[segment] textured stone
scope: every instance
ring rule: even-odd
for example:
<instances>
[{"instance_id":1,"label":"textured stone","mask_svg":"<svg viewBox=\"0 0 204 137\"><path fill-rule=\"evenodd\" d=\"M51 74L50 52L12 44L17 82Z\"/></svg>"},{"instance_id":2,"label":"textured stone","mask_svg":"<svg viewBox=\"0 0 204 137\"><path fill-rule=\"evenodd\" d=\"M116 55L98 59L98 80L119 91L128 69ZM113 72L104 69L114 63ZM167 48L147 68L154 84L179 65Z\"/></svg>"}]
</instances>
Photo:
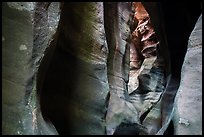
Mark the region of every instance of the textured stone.
<instances>
[{"instance_id":1,"label":"textured stone","mask_svg":"<svg viewBox=\"0 0 204 137\"><path fill-rule=\"evenodd\" d=\"M104 22L103 2L98 2L78 3L72 2L74 3L63 3L62 8L59 26L57 31L55 47L53 55L51 50L48 50L40 67L41 74L45 74L45 79L41 89L41 106L43 114L46 118L51 120L60 134L82 135L87 134L93 135L98 134L104 135L105 131L106 98L109 90L107 76L107 66L106 66L108 51L105 35L104 26ZM47 71L45 70L47 61L50 62Z\"/></svg>"},{"instance_id":2,"label":"textured stone","mask_svg":"<svg viewBox=\"0 0 204 137\"><path fill-rule=\"evenodd\" d=\"M38 100L36 98L36 83L36 79L32 79L35 77L37 70L37 65L33 62L37 62L37 59L43 57L43 53L45 49L48 45L48 42L42 43L38 43L42 50L40 53L38 50L38 54L34 53L36 41L32 38L36 37L35 33L37 28L33 24L33 20L41 20L37 17L33 16L36 10L36 5L40 7L38 3L30 2L9 2L7 3L3 3L2 9L3 13L2 28L3 28L2 32L7 41L4 41L2 50L3 50L2 60L3 65L2 69L3 89L3 99L2 104L3 108L2 110L3 116L2 127L3 131L2 134L21 135L21 134L25 135L26 134L30 135L35 134L57 134L57 133L52 124L42 118L41 112L39 108ZM44 38L48 40L51 39L52 35L41 36L42 40ZM39 10L39 15L42 15L42 10ZM42 33L37 32L39 36ZM46 23L46 20L43 21ZM35 57L32 55L36 55Z\"/></svg>"},{"instance_id":3,"label":"textured stone","mask_svg":"<svg viewBox=\"0 0 204 137\"><path fill-rule=\"evenodd\" d=\"M127 89L127 85L129 69L129 49L130 43L128 40L130 32L130 26L128 25L128 21L131 20L131 8L130 3L126 2L124 3L120 2L118 3L114 3L108 2L110 3L105 3L104 7L105 19L104 17L106 35L107 37L107 42L109 50L109 54L107 62L108 72L108 77L109 87L110 96L108 105L108 109L106 117L106 125L107 123L106 130L107 134L113 134L116 128L124 119L128 120L132 122L136 122L139 120L138 119L135 114L136 112L132 106L133 111L132 114L129 106L128 108L128 104L126 101L126 95L128 94ZM125 18L124 20L124 15L128 15ZM109 19L111 16L112 20ZM124 40L126 41L121 41Z\"/></svg>"},{"instance_id":4,"label":"textured stone","mask_svg":"<svg viewBox=\"0 0 204 137\"><path fill-rule=\"evenodd\" d=\"M143 62L146 58L152 57L156 56L156 49L159 42L155 33L152 25L150 19L149 15L145 9L141 2L133 2L133 6L135 11L134 20L137 21L138 21L138 25L135 29L132 34L132 43L130 47L130 69L131 67L128 86L129 93L131 93L138 88L139 84L138 78L137 78L139 74L139 69L141 68L142 64L145 65Z\"/></svg>"},{"instance_id":5,"label":"textured stone","mask_svg":"<svg viewBox=\"0 0 204 137\"><path fill-rule=\"evenodd\" d=\"M175 107L174 118L173 120L175 128L175 134L178 135L202 135L202 85L201 87L202 79L202 13L196 24L194 29L191 34L189 38L188 44L188 48L185 57L184 62L182 67L181 80L177 95L176 94ZM181 119L185 119L186 120L181 120Z\"/></svg>"},{"instance_id":6,"label":"textured stone","mask_svg":"<svg viewBox=\"0 0 204 137\"><path fill-rule=\"evenodd\" d=\"M159 100L161 95L164 90L165 85L164 74L163 68L164 64L161 59L154 54L150 54L155 51L151 49L149 53L145 51L149 51L144 49L150 48L152 43L147 43L147 46L142 40L146 41L151 40L151 37L156 34L151 32L154 32L149 30L150 26L144 29L144 26L151 22L148 20L145 22L142 17L134 19L135 21L139 20L138 26L135 31L132 35L133 39L133 43L128 42L127 46L130 47L130 66L131 70L130 73L128 90L127 88L127 82L128 78L125 77L129 74L125 72L130 70L129 68L121 68L124 60L122 58L126 57L127 62L129 59L125 56L129 53L125 52L125 55L122 49L123 45L118 42L119 37L117 31L119 34L122 30L118 28L118 22L117 17L121 15L120 10L116 11L121 7L120 3L116 4L110 3L106 5L106 9L105 13L111 16L111 14L117 15L115 20L115 18L111 21L107 21L109 25L105 24L108 45L109 47L108 70L108 74L110 90L110 95L107 116L106 115L107 127L107 134L113 134L115 130L119 133L117 129L118 125L120 128L120 124L124 122L127 124L140 124L138 130L142 129L141 122L139 118L153 107ZM141 69L138 64L139 56L144 56L144 61L142 60ZM136 88L136 82L130 80L138 80L138 88ZM149 33L148 38L144 33L146 30ZM145 11L145 13L144 19L148 14ZM158 40L153 43L158 43ZM148 134L149 130L145 132ZM156 49L155 45L153 49ZM129 18L132 19L131 15ZM123 23L125 24L125 22L120 22ZM141 54L143 51L143 55ZM145 131L141 131L141 133ZM149 54L150 56L146 55ZM128 11L131 12L131 10ZM129 67L129 65L126 66ZM117 105L120 104L120 106Z\"/></svg>"},{"instance_id":7,"label":"textured stone","mask_svg":"<svg viewBox=\"0 0 204 137\"><path fill-rule=\"evenodd\" d=\"M179 70L179 64L174 64L176 61L174 55L178 55L180 62L182 59L180 54L184 53L183 45L180 46L179 42L186 40L181 36L179 41L176 36L183 34L187 35L190 28L181 26L177 30L178 34L171 28L171 24L180 20L182 23L186 12L178 12L180 8L171 11L171 13L176 13L173 20L166 15L165 9L162 9L165 3L137 2L120 2L116 3L110 2L90 2L86 3L82 2L78 3L73 2L69 3L60 2L8 2L2 4L2 51L2 75L2 96L2 126L3 134L30 135L61 134L83 135L88 134L93 135L97 134L120 135L132 134L137 135L162 135L167 133L170 128L175 129L175 134L202 134L201 129L202 128L200 106L202 105L201 92L201 68L202 64L200 64L202 44L201 38L202 34L202 26L198 23L191 35L185 60L183 66L181 83L175 104L174 100L179 84L179 76L175 76L169 68L174 70ZM174 108L175 110L173 121L174 127L172 127L172 118ZM198 21L202 22L202 15ZM170 61L168 53L172 56ZM173 44L168 40L172 39ZM167 47L171 47L171 52ZM192 94L190 90L197 94ZM173 7L177 4L169 6ZM170 26L167 22L171 22Z\"/></svg>"},{"instance_id":8,"label":"textured stone","mask_svg":"<svg viewBox=\"0 0 204 137\"><path fill-rule=\"evenodd\" d=\"M134 66L135 66L139 66L130 70L130 75L129 79L128 88L130 94L128 99L131 104L135 107L137 112L140 119L140 124L146 128L145 132L141 130L138 134L155 134L161 128L159 125L161 116L160 114L162 110L160 106L160 100L161 96L165 89L166 84L165 69L164 71L165 65L164 60L162 56L157 54L157 46L159 46L159 41L152 25L150 19L149 15L140 2L134 2L135 10L135 14L134 18L138 21L138 25L132 34L134 47L135 45L136 52L132 52L133 54L137 54L142 57L138 58L137 56ZM140 62L138 61L140 58ZM138 64L136 65L136 63L140 63ZM130 64L131 66L131 61ZM131 52L130 55L131 56Z\"/></svg>"},{"instance_id":9,"label":"textured stone","mask_svg":"<svg viewBox=\"0 0 204 137\"><path fill-rule=\"evenodd\" d=\"M22 11L22 10L33 11L35 6L35 2L7 2L7 5L11 8L12 8Z\"/></svg>"}]
</instances>

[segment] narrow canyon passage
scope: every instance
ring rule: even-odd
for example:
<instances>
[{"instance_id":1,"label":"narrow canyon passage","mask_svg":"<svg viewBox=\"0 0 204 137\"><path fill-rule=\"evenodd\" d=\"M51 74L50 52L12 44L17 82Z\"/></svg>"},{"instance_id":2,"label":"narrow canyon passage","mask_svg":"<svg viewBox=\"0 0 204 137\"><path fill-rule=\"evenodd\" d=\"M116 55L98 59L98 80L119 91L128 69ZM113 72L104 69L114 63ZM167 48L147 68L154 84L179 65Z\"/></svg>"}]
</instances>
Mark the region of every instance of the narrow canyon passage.
<instances>
[{"instance_id":1,"label":"narrow canyon passage","mask_svg":"<svg viewBox=\"0 0 204 137\"><path fill-rule=\"evenodd\" d=\"M2 41L3 45L3 105L3 134L24 134L43 135L47 134L72 135L157 135L192 134L202 134L200 116L195 117L196 113L200 113L198 107L202 105L201 93L201 66L200 60L202 45L201 37L202 33L202 17L200 3L185 3L185 6L180 3L146 2L32 2L5 3L3 5ZM187 91L188 76L194 80L191 87ZM8 85L10 80L17 86L17 91L13 93L12 85ZM190 98L190 90L195 90L195 95ZM9 36L13 34L20 35L19 39ZM191 111L196 112L185 116L183 112L187 113ZM15 26L15 22L21 22L11 29L7 29L11 26ZM194 110L186 108L187 102ZM8 100L12 93L14 101ZM17 115L17 121L13 119L13 114ZM12 47L20 44L20 47L16 47L11 51ZM14 62L17 56L21 61ZM21 30L22 25L28 29ZM16 68L12 71L8 71L9 68ZM8 54L10 50L13 54ZM192 58L198 62L196 64ZM197 72L193 71L193 67Z\"/></svg>"}]
</instances>

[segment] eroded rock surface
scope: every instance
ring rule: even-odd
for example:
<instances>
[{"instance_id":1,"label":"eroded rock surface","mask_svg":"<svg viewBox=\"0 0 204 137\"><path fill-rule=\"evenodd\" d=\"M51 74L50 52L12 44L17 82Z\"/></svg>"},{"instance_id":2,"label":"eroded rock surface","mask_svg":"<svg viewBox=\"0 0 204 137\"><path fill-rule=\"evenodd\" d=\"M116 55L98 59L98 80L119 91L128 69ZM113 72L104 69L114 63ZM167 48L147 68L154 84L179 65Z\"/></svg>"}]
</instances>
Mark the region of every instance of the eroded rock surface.
<instances>
[{"instance_id":1,"label":"eroded rock surface","mask_svg":"<svg viewBox=\"0 0 204 137\"><path fill-rule=\"evenodd\" d=\"M45 71L46 75L45 82L41 90L41 102L43 115L52 121L60 134L69 134L73 135L90 134L105 134L105 128L106 100L109 89L107 77L107 62L108 48L107 46L104 28L104 20L103 3L99 2L78 3L72 2L74 3L63 3L59 26L57 31L56 46L53 56L49 59L48 57L44 58L44 62L50 61L51 62L47 71ZM40 66L42 71L46 65L45 63ZM50 52L49 50L46 55L49 56Z\"/></svg>"},{"instance_id":2,"label":"eroded rock surface","mask_svg":"<svg viewBox=\"0 0 204 137\"><path fill-rule=\"evenodd\" d=\"M149 15L145 9L141 2L133 2L133 5L135 13L134 18L135 22L138 22L137 26L133 32L132 35L132 42L130 48L130 73L129 78L128 89L129 93L131 93L138 88L139 84L139 79L138 77L142 70L145 65L149 65L149 67L152 67L154 65L149 63L153 63L153 60L157 61L155 57L157 56L156 49L159 43L159 42L151 22ZM159 63L158 60L156 66L163 65L164 67L164 63L160 61Z\"/></svg>"},{"instance_id":3,"label":"eroded rock surface","mask_svg":"<svg viewBox=\"0 0 204 137\"><path fill-rule=\"evenodd\" d=\"M202 85L201 87L202 79L202 15L201 15L198 20L193 31L192 32L189 38L188 44L188 48L185 57L184 62L182 67L181 80L180 84L176 98L175 105L174 119L175 133L177 135L202 135Z\"/></svg>"},{"instance_id":4,"label":"eroded rock surface","mask_svg":"<svg viewBox=\"0 0 204 137\"><path fill-rule=\"evenodd\" d=\"M63 2L9 2L3 4L2 9L3 13L2 28L2 64L3 96L2 107L3 117L2 124L3 134L22 134L37 135L51 134L74 135L97 134L102 135L106 134L111 135L125 135L129 134L138 135L161 135L166 134L167 128L175 129L175 134L202 134L201 130L202 124L200 121L202 118L199 109L202 104L201 94L201 65L202 43L201 39L202 33L201 28L202 14L190 38L188 50L185 59L182 71L182 78L175 106L175 115L173 123L173 128L171 123L174 107L174 100L179 84L179 67L175 69L173 68L182 64L174 64L174 60L169 59L175 59L174 55L180 55L177 50L184 52L183 47L178 47L174 48L173 42L174 38L171 32L171 26L164 21L168 20L168 16L162 17L161 10L165 11L164 15L172 15L167 13L161 4L156 3L126 2L78 2L73 2L69 3ZM186 34L183 30L177 30L179 34ZM191 28L180 26L181 29L187 28L189 33ZM183 56L179 56L179 61L175 61L181 63ZM178 46L180 41L174 43ZM168 30L163 24L168 25ZM171 50L169 53L168 44ZM178 20L180 16L175 16ZM184 37L181 41L186 41ZM192 79L189 84L189 79ZM194 91L193 96L191 91Z\"/></svg>"},{"instance_id":5,"label":"eroded rock surface","mask_svg":"<svg viewBox=\"0 0 204 137\"><path fill-rule=\"evenodd\" d=\"M48 35L49 31L46 27L47 19L45 16L47 16L47 10L43 6L38 3L32 2L9 2L7 3L3 3L2 12L3 10L2 19L2 29L3 27L2 33L4 40L2 44L2 48L3 52L2 59L3 66L2 70L3 90L2 88L3 93L2 110L3 114L2 119L3 130L2 134L20 135L23 134L31 135L34 134L57 134L56 130L50 122L44 120L41 113L36 93L36 76L40 60L43 56L43 52L48 45L48 41L51 40L52 35ZM36 28L43 24L45 25L43 29ZM35 12L39 12L37 16L35 16ZM37 41L34 39L38 37ZM51 27L55 27L54 25Z\"/></svg>"}]
</instances>

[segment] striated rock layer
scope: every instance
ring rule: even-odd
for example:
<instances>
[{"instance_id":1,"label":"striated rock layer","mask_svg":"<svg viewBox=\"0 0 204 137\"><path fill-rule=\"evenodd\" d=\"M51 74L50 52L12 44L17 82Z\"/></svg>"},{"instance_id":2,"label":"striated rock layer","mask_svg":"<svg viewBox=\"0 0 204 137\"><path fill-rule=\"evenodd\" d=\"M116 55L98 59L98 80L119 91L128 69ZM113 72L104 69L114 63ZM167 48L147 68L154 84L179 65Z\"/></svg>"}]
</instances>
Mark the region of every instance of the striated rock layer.
<instances>
[{"instance_id":1,"label":"striated rock layer","mask_svg":"<svg viewBox=\"0 0 204 137\"><path fill-rule=\"evenodd\" d=\"M202 134L201 129L202 125L200 112L201 98L201 53L202 46L201 35L202 14L189 40L189 46L184 61L180 84L180 69L185 51L186 43L198 13L196 4L191 3L186 6L175 4L151 2L72 2L9 2L2 5L2 51L2 72L3 76L2 126L3 134L19 134L42 135L46 134L79 135L89 134L94 135L125 135L129 134L134 135L192 134ZM177 93L176 103L173 102ZM194 91L192 96L189 91ZM177 28L172 29L172 25ZM182 25L177 26L178 22ZM177 95L178 86L179 90Z\"/></svg>"},{"instance_id":2,"label":"striated rock layer","mask_svg":"<svg viewBox=\"0 0 204 137\"><path fill-rule=\"evenodd\" d=\"M202 82L202 14L201 14L189 38L188 44L188 48L185 56L184 61L181 72L181 80L180 84L176 98L175 105L175 109L173 121L175 128L175 134L178 135L202 135L202 86L200 86Z\"/></svg>"},{"instance_id":3,"label":"striated rock layer","mask_svg":"<svg viewBox=\"0 0 204 137\"><path fill-rule=\"evenodd\" d=\"M132 14L131 8L131 4L127 2L123 3L121 2L117 3L109 3L105 3L104 8L105 19L104 17L105 25L105 29L107 38L107 42L109 50L109 54L107 62L108 72L108 77L110 97L109 96L108 108L106 118L106 125L107 123L106 130L107 134L113 134L117 126L125 119L134 122L138 122L137 113L132 105L126 101L128 95L127 82L128 84L129 63L130 29L130 25L127 24L132 20L131 12ZM114 18L111 21L110 18Z\"/></svg>"},{"instance_id":4,"label":"striated rock layer","mask_svg":"<svg viewBox=\"0 0 204 137\"><path fill-rule=\"evenodd\" d=\"M57 32L56 43L54 43L56 47L52 56L49 58L51 50L48 50L43 61L44 62L51 61L47 71L43 71L47 64L42 63L40 67L41 71L45 73L46 77L40 92L41 92L41 104L44 117L51 120L60 134L74 134L72 135L80 134L105 134L105 128L106 100L109 89L107 75L107 61L108 49L105 35L104 24L104 20L103 3L99 2L78 3L72 2L74 3L63 3L59 25Z\"/></svg>"},{"instance_id":5,"label":"striated rock layer","mask_svg":"<svg viewBox=\"0 0 204 137\"><path fill-rule=\"evenodd\" d=\"M135 24L138 20L138 25L132 34L132 41L127 41L126 46L130 47L130 53L124 52L126 53L121 56L126 59L120 59L121 54L118 54L118 52L125 53L120 50L125 46L120 43L120 36L119 38L118 33L122 35L122 30L117 29L118 22L121 24L126 22L121 22L116 19L109 21L105 19L105 23L110 22L106 24L112 24L112 26L105 24L105 28L110 32L105 34L112 40L107 39L109 50L110 57L108 59L108 68L108 74L110 90L110 95L108 109L106 118L107 126L107 134L117 134L121 133L122 128L121 124L132 125L138 125L132 128L138 131L134 134L149 134L147 124L143 125L143 121L149 111L156 105L159 100L161 95L164 90L165 84L164 69L164 65L163 58L156 56L156 47L159 43L155 37L156 37L150 22L149 16L140 3L135 3L139 6L136 5L135 17L129 16L130 20L134 20ZM108 3L105 9L105 15L107 11L108 16L109 15L113 14L120 18L120 6L123 6L119 4ZM123 63L124 60L130 61L130 69L129 64L121 69L120 69L126 62ZM138 60L140 55L144 59ZM127 71L130 71L129 78L127 78L128 74ZM129 12L135 12L131 10L129 6ZM136 75L132 75L133 73L137 73L138 77ZM126 57L130 54L130 59ZM141 67L139 62L142 62ZM150 120L145 120L146 123ZM138 79L138 86L136 81ZM125 9L121 11L125 12ZM148 114L147 117L151 117ZM117 127L120 127L119 131ZM111 29L107 29L110 27Z\"/></svg>"}]
</instances>

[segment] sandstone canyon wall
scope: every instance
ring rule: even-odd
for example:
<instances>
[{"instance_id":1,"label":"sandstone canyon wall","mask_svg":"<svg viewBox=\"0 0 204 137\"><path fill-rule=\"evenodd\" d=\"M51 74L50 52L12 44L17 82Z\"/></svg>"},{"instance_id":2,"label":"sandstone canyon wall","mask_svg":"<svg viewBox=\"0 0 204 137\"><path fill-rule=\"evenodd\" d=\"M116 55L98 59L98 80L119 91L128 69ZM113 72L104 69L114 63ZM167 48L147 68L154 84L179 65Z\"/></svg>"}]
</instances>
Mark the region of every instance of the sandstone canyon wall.
<instances>
[{"instance_id":1,"label":"sandstone canyon wall","mask_svg":"<svg viewBox=\"0 0 204 137\"><path fill-rule=\"evenodd\" d=\"M45 135L49 134L54 135L134 135L193 134L202 134L202 115L200 111L202 103L201 67L202 49L202 17L200 9L200 3L192 4L151 2L36 2L4 2L2 6L2 94L2 135ZM184 24L178 27L177 22Z\"/></svg>"}]
</instances>

